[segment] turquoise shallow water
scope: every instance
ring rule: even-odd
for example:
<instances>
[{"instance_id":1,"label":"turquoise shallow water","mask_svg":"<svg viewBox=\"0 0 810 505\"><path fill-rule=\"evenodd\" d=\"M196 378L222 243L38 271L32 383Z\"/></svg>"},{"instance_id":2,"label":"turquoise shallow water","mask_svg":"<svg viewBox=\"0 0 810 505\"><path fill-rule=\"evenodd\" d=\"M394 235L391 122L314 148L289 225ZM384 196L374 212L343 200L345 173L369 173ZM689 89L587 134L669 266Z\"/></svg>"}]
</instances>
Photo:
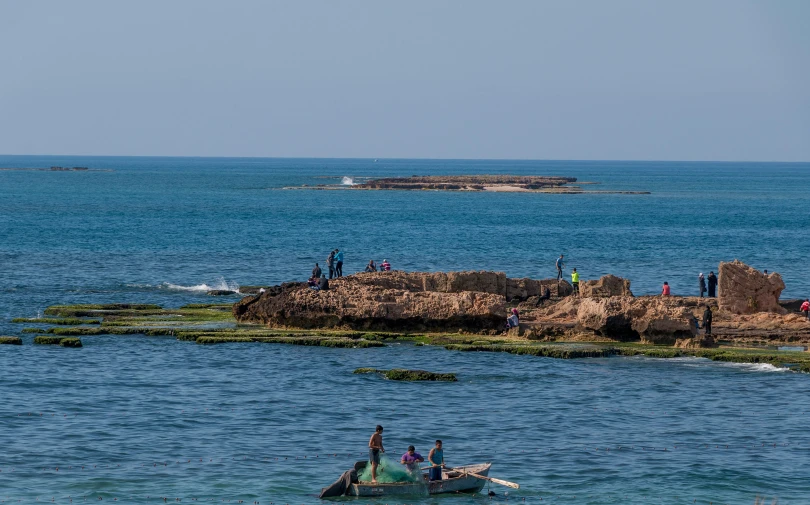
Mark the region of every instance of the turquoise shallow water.
<instances>
[{"instance_id":1,"label":"turquoise shallow water","mask_svg":"<svg viewBox=\"0 0 810 505\"><path fill-rule=\"evenodd\" d=\"M367 350L316 349L257 344L204 347L167 338L85 337L83 350L6 346L0 347L0 500L28 503L112 500L131 504L183 500L315 504L317 492L362 455L374 424L385 424L388 451L398 456L411 443L425 453L435 437L445 439L447 459L456 464L493 460L493 475L522 483L507 498L500 487L496 502L589 504L639 503L753 503L755 496L779 497L779 504L810 502L809 377L764 367L693 360L606 359L568 361L483 353L458 353L406 344ZM84 165L113 171L78 173L0 171L0 334L17 334L23 325L8 322L14 316L34 316L52 303L144 301L172 306L212 300L204 294L205 286L270 283L301 278L335 246L347 251L347 272L359 270L370 257L409 270L497 269L514 276L553 276L553 259L562 251L587 279L611 272L631 278L635 293L653 293L667 279L676 293L694 292L696 274L733 257L783 274L789 297L808 296L810 288L806 267L810 235L806 233L810 164L436 161L419 160L312 160L1 157L0 166ZM652 195L550 195L305 191L281 191L282 186L339 181L343 177L440 173L526 173L570 175L601 183L596 189L649 190ZM357 366L403 366L459 373L459 384L400 384L350 373ZM481 495L410 499L407 503L490 503Z\"/></svg>"}]
</instances>

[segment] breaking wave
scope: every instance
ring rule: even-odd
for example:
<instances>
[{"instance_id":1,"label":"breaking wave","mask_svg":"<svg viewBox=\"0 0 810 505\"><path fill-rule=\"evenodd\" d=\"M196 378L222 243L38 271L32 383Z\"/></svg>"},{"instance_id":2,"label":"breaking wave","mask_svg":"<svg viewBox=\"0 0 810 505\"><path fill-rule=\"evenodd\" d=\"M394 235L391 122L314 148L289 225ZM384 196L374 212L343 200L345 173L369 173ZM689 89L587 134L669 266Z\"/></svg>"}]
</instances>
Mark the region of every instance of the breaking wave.
<instances>
[{"instance_id":1,"label":"breaking wave","mask_svg":"<svg viewBox=\"0 0 810 505\"><path fill-rule=\"evenodd\" d=\"M191 285L176 284L169 282L164 282L157 285L143 284L127 284L127 288L142 289L146 290L151 289L190 292L196 292L205 293L212 290L226 290L239 292L239 284L234 281L228 281L221 277L214 282Z\"/></svg>"},{"instance_id":2,"label":"breaking wave","mask_svg":"<svg viewBox=\"0 0 810 505\"><path fill-rule=\"evenodd\" d=\"M354 185L354 181L353 178L346 176L344 176L341 181L341 184L344 185L350 185L348 186Z\"/></svg>"}]
</instances>

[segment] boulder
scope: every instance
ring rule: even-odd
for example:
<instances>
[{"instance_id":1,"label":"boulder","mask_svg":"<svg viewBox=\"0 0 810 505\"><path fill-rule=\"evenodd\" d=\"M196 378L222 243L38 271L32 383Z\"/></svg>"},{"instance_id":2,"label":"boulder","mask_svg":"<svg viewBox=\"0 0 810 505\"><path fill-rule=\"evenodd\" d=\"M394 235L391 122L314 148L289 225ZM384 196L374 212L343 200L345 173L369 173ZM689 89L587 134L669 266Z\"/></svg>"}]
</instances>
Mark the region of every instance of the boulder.
<instances>
[{"instance_id":1,"label":"boulder","mask_svg":"<svg viewBox=\"0 0 810 505\"><path fill-rule=\"evenodd\" d=\"M681 305L678 300L667 300L656 297L648 297L636 298L628 297L590 298L581 299L576 316L578 328L582 331L591 331L597 336L620 341L641 341L647 343L672 345L680 338L691 338L695 335L696 319L689 309Z\"/></svg>"},{"instance_id":2,"label":"boulder","mask_svg":"<svg viewBox=\"0 0 810 505\"><path fill-rule=\"evenodd\" d=\"M580 281L579 286L580 296L586 298L591 297L600 298L616 296L634 296L630 289L630 281L610 274L603 276L597 280Z\"/></svg>"},{"instance_id":3,"label":"boulder","mask_svg":"<svg viewBox=\"0 0 810 505\"><path fill-rule=\"evenodd\" d=\"M733 314L752 314L758 312L772 312L784 314L785 310L779 303L779 296L786 286L778 273L765 274L737 260L731 262L720 262L718 274L719 286L719 308Z\"/></svg>"}]
</instances>

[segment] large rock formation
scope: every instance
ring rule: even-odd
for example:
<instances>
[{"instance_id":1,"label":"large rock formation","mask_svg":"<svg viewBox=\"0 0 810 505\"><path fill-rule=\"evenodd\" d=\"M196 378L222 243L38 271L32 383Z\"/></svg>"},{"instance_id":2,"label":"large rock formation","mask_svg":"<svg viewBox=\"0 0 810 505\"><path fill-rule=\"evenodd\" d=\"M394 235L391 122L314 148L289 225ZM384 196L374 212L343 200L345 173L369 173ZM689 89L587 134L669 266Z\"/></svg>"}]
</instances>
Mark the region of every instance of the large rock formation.
<instances>
[{"instance_id":1,"label":"large rock formation","mask_svg":"<svg viewBox=\"0 0 810 505\"><path fill-rule=\"evenodd\" d=\"M691 310L674 300L657 297L611 297L607 298L591 298L581 299L575 320L580 330L593 332L596 336L623 341L640 341L659 344L674 344L677 339L690 338L695 334L696 320Z\"/></svg>"},{"instance_id":2,"label":"large rock formation","mask_svg":"<svg viewBox=\"0 0 810 505\"><path fill-rule=\"evenodd\" d=\"M750 314L758 312L773 312L782 314L786 312L779 304L779 296L786 286L778 273L765 274L737 260L731 262L720 262L718 274L719 286L719 304L720 308L733 314Z\"/></svg>"},{"instance_id":3,"label":"large rock formation","mask_svg":"<svg viewBox=\"0 0 810 505\"><path fill-rule=\"evenodd\" d=\"M604 276L597 280L593 280L581 281L579 284L580 296L584 298L591 297L596 297L601 298L615 296L634 296L630 289L630 281L610 274Z\"/></svg>"},{"instance_id":4,"label":"large rock formation","mask_svg":"<svg viewBox=\"0 0 810 505\"><path fill-rule=\"evenodd\" d=\"M529 279L509 279L502 273L492 272L409 273L394 271L374 273L361 273L330 281L330 290L322 292L313 291L303 284L288 284L242 300L233 306L234 315L238 321L302 328L344 328L407 331L445 330L477 332L502 329L505 322L507 297L521 300L540 293L544 285L551 283L559 290L564 284L557 285L556 281L540 281Z\"/></svg>"}]
</instances>

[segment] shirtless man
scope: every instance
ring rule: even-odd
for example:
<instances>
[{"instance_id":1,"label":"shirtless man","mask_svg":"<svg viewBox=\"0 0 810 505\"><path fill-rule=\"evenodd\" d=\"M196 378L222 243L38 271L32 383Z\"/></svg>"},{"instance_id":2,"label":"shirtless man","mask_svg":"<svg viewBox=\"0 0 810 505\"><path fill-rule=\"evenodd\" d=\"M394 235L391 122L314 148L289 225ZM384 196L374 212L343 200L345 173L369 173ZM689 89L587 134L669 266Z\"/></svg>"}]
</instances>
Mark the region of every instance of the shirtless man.
<instances>
[{"instance_id":1,"label":"shirtless man","mask_svg":"<svg viewBox=\"0 0 810 505\"><path fill-rule=\"evenodd\" d=\"M372 483L376 483L377 469L380 462L380 454L385 452L382 439L383 427L377 424L375 433L371 437L369 441L369 457L371 464Z\"/></svg>"}]
</instances>

